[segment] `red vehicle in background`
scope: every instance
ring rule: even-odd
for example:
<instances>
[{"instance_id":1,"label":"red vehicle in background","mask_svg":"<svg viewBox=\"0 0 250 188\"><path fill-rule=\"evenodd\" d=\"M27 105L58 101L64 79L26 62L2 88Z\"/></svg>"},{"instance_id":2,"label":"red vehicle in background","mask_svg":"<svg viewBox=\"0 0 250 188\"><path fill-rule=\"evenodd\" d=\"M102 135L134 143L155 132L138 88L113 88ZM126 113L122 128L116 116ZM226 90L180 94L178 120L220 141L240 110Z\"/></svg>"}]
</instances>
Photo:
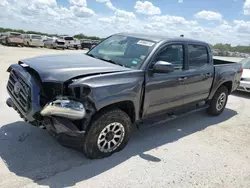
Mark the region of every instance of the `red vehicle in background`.
<instances>
[{"instance_id":1,"label":"red vehicle in background","mask_svg":"<svg viewBox=\"0 0 250 188\"><path fill-rule=\"evenodd\" d=\"M1 43L5 45L13 45L17 46L19 45L23 46L24 44L24 39L21 33L13 32L5 32L7 33L3 33L1 39Z\"/></svg>"}]
</instances>

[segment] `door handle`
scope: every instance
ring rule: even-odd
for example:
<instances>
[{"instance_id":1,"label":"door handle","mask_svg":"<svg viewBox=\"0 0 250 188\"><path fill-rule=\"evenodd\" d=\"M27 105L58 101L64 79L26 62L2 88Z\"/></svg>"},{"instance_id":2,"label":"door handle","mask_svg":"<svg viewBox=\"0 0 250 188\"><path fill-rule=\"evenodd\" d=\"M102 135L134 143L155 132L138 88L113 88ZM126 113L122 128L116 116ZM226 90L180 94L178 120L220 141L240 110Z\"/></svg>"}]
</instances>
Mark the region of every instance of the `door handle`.
<instances>
[{"instance_id":1,"label":"door handle","mask_svg":"<svg viewBox=\"0 0 250 188\"><path fill-rule=\"evenodd\" d=\"M206 74L201 74L201 76L205 77L209 77L213 74L211 73L204 73Z\"/></svg>"},{"instance_id":2,"label":"door handle","mask_svg":"<svg viewBox=\"0 0 250 188\"><path fill-rule=\"evenodd\" d=\"M178 78L178 81L183 81L187 80L187 77L182 77Z\"/></svg>"}]
</instances>

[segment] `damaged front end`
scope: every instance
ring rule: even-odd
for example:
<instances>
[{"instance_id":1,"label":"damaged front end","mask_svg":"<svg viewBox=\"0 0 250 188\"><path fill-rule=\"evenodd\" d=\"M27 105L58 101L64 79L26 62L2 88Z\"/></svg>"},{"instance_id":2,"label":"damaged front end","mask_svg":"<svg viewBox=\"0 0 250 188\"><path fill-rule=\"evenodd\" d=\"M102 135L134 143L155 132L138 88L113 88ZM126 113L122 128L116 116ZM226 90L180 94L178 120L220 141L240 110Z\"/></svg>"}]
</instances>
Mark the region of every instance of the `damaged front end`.
<instances>
[{"instance_id":1,"label":"damaged front end","mask_svg":"<svg viewBox=\"0 0 250 188\"><path fill-rule=\"evenodd\" d=\"M82 140L86 131L85 127L84 125L89 122L91 111L86 101L84 106L84 104L76 99L75 100L70 97L57 97L56 99L44 106L40 113L43 117L43 124L48 131L57 137L58 141L63 145L69 147L77 148L81 147ZM85 105L89 108L87 111Z\"/></svg>"},{"instance_id":2,"label":"damaged front end","mask_svg":"<svg viewBox=\"0 0 250 188\"><path fill-rule=\"evenodd\" d=\"M16 110L24 120L35 126L45 128L53 135L56 136L61 144L70 147L79 146L80 142L83 138L92 116L96 111L94 106L88 98L87 95L90 90L80 86L74 87L69 86L73 81L69 83L46 83L40 81L39 76L35 76L35 72L30 69L22 67L18 65L12 65L8 70L10 73L9 80L7 84L7 90L10 96L6 101L6 104Z\"/></svg>"}]
</instances>

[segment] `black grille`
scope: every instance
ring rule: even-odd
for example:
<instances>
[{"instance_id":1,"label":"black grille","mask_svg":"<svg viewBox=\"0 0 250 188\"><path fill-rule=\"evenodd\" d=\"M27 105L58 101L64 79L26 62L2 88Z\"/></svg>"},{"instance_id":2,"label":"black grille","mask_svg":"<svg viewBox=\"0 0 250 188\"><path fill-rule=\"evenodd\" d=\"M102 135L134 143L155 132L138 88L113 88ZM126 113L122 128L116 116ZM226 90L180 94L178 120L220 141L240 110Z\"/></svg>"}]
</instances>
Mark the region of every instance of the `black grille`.
<instances>
[{"instance_id":1,"label":"black grille","mask_svg":"<svg viewBox=\"0 0 250 188\"><path fill-rule=\"evenodd\" d=\"M57 40L57 44L60 45L64 45L66 43L62 42L58 42Z\"/></svg>"},{"instance_id":2,"label":"black grille","mask_svg":"<svg viewBox=\"0 0 250 188\"><path fill-rule=\"evenodd\" d=\"M10 94L18 104L22 110L22 111L26 113L29 109L30 108L31 96L31 91L29 86L25 83L24 79L19 76L13 69L10 73L9 80L7 86L7 88ZM16 90L15 88L16 86Z\"/></svg>"}]
</instances>

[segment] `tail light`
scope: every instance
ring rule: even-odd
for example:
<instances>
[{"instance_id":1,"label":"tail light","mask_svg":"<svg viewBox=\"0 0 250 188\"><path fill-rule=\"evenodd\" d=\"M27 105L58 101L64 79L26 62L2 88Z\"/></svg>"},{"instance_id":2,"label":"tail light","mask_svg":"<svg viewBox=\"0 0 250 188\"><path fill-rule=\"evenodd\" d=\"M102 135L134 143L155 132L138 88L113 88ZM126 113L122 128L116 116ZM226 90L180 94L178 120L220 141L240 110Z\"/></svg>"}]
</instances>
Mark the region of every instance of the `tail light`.
<instances>
[{"instance_id":1,"label":"tail light","mask_svg":"<svg viewBox=\"0 0 250 188\"><path fill-rule=\"evenodd\" d=\"M240 77L242 77L243 72L243 68L241 68L240 73Z\"/></svg>"}]
</instances>

